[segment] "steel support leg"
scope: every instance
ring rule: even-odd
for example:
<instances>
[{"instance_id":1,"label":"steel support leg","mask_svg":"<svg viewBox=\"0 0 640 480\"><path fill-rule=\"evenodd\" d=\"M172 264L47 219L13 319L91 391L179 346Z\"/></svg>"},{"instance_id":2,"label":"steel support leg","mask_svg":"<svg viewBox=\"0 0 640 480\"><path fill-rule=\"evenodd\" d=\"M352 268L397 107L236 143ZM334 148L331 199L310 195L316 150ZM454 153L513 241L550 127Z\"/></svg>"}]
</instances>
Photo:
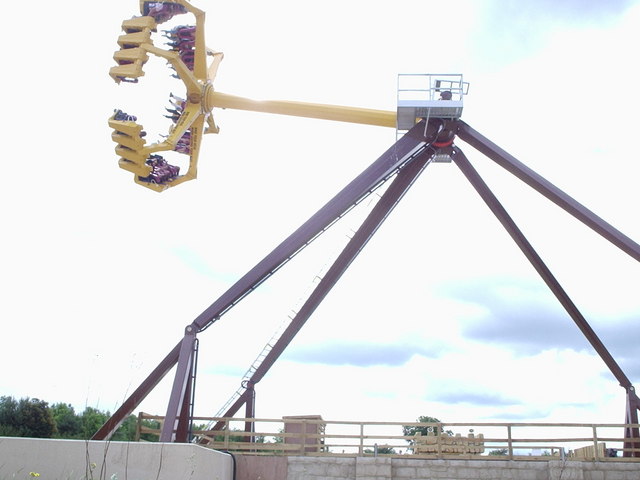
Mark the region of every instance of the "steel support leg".
<instances>
[{"instance_id":1,"label":"steel support leg","mask_svg":"<svg viewBox=\"0 0 640 480\"><path fill-rule=\"evenodd\" d=\"M179 342L138 387L114 413L96 433L92 436L92 440L105 440L109 439L126 419L139 405L146 397L175 365L177 363L182 342Z\"/></svg>"},{"instance_id":2,"label":"steel support leg","mask_svg":"<svg viewBox=\"0 0 640 480\"><path fill-rule=\"evenodd\" d=\"M193 321L191 326L198 332L208 327L259 285L351 208L418 154L437 137L440 122L430 122L426 126L423 120L415 126L316 213L238 281ZM175 347L93 437L95 439L108 439L124 420L150 392L179 360L182 341ZM174 388L180 390L176 385L185 380L176 378ZM186 375L184 370L179 375Z\"/></svg>"},{"instance_id":3,"label":"steel support leg","mask_svg":"<svg viewBox=\"0 0 640 480\"><path fill-rule=\"evenodd\" d=\"M245 423L244 431L254 433L255 431L255 422L248 419L255 419L255 390L254 385L250 380L247 384L247 394L245 408L245 416L246 420ZM254 442L254 436L250 435L250 436L245 437L245 441L250 442Z\"/></svg>"},{"instance_id":4,"label":"steel support leg","mask_svg":"<svg viewBox=\"0 0 640 480\"><path fill-rule=\"evenodd\" d=\"M185 328L185 335L181 343L178 362L164 423L160 437L160 442L172 442L175 438L175 432L179 427L178 422L180 414L184 407L184 403L189 396L192 369L194 360L194 347L196 339L196 330L190 325Z\"/></svg>"},{"instance_id":5,"label":"steel support leg","mask_svg":"<svg viewBox=\"0 0 640 480\"><path fill-rule=\"evenodd\" d=\"M640 430L638 426L639 421L638 416L638 410L640 410L640 400L636 394L635 389L632 387L627 390L626 405L625 424L629 425L625 430L624 434L625 438L624 446L623 457L640 457Z\"/></svg>"},{"instance_id":6,"label":"steel support leg","mask_svg":"<svg viewBox=\"0 0 640 480\"><path fill-rule=\"evenodd\" d=\"M196 383L197 364L198 344L198 338L194 338L194 342L190 373L181 408L177 424L175 440L176 442L185 443L191 440L192 421Z\"/></svg>"},{"instance_id":7,"label":"steel support leg","mask_svg":"<svg viewBox=\"0 0 640 480\"><path fill-rule=\"evenodd\" d=\"M280 356L312 314L381 225L416 180L420 174L428 164L434 152L428 148L401 170L354 235L337 258L287 327L250 378L249 383L253 385L261 380ZM243 395L225 412L224 417L231 417L235 415L244 401L248 402L251 397ZM222 428L224 422L217 422L213 430Z\"/></svg>"},{"instance_id":8,"label":"steel support leg","mask_svg":"<svg viewBox=\"0 0 640 480\"><path fill-rule=\"evenodd\" d=\"M625 235L526 166L465 123L459 120L457 135L463 140L493 160L501 166L608 240L636 260L640 261L640 245ZM562 291L556 292L552 286L558 282L550 276L549 280L545 280L567 310L587 339L605 362L610 370L627 392L627 398L625 424L638 424L638 413L640 402L630 381L585 320ZM640 430L636 427L626 427L625 432L625 449L639 449L624 452L624 456L640 456L640 441L635 443L634 439L640 440ZM477 176L465 158L458 156L457 164L462 168L468 178ZM483 184L476 190L489 192L487 186ZM519 244L523 251L531 247ZM536 269L537 260L530 258ZM544 278L548 274L538 271ZM485 199L488 204L495 200ZM542 271L547 269L540 263Z\"/></svg>"},{"instance_id":9,"label":"steel support leg","mask_svg":"<svg viewBox=\"0 0 640 480\"><path fill-rule=\"evenodd\" d=\"M498 200L459 148L453 148L452 159L457 165L504 227L515 242L571 317L586 338L603 360L614 376L626 390L632 386L631 382L611 355L594 331L545 264Z\"/></svg>"},{"instance_id":10,"label":"steel support leg","mask_svg":"<svg viewBox=\"0 0 640 480\"><path fill-rule=\"evenodd\" d=\"M440 122L433 122L426 126L422 120L399 140L380 157L287 238L268 255L241 278L226 292L194 320L193 325L200 331L216 320L277 270L378 186L396 172L399 168L412 159L436 138Z\"/></svg>"},{"instance_id":11,"label":"steel support leg","mask_svg":"<svg viewBox=\"0 0 640 480\"><path fill-rule=\"evenodd\" d=\"M253 383L259 382L326 296L385 220L427 165L434 151L426 150L400 171L397 177L385 192L358 230L328 270L321 281L316 287L287 328L252 376Z\"/></svg>"},{"instance_id":12,"label":"steel support leg","mask_svg":"<svg viewBox=\"0 0 640 480\"><path fill-rule=\"evenodd\" d=\"M458 137L478 150L556 204L635 259L640 261L640 245L625 235L538 174L519 161L514 157L479 133L464 122L458 120Z\"/></svg>"},{"instance_id":13,"label":"steel support leg","mask_svg":"<svg viewBox=\"0 0 640 480\"><path fill-rule=\"evenodd\" d=\"M191 373L187 382L184 396L177 421L174 441L180 443L187 443L189 440L189 436L191 428L191 419L192 415L191 404L191 399L194 392L194 377ZM195 363L191 366L193 371Z\"/></svg>"}]
</instances>

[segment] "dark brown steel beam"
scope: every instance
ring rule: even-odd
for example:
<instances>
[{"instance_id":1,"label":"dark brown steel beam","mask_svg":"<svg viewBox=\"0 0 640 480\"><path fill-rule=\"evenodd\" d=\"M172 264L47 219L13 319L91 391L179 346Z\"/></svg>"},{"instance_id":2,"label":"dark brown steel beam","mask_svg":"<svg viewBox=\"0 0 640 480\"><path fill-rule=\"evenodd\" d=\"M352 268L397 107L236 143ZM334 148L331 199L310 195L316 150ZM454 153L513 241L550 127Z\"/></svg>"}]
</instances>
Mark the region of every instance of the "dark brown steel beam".
<instances>
[{"instance_id":1,"label":"dark brown steel beam","mask_svg":"<svg viewBox=\"0 0 640 480\"><path fill-rule=\"evenodd\" d=\"M430 122L425 128L425 122L421 121L391 147L371 165L345 187L325 205L248 272L193 321L192 325L199 331L205 329L276 271L374 189L378 185L390 176L425 147L426 143L434 140L438 132L439 122Z\"/></svg>"},{"instance_id":2,"label":"dark brown steel beam","mask_svg":"<svg viewBox=\"0 0 640 480\"><path fill-rule=\"evenodd\" d=\"M191 419L192 415L191 406L191 401L194 390L194 375L191 373L187 382L185 393L179 415L175 435L175 442L180 443L187 443L189 440L189 435L191 428ZM194 368L192 364L192 372Z\"/></svg>"},{"instance_id":3,"label":"dark brown steel beam","mask_svg":"<svg viewBox=\"0 0 640 480\"><path fill-rule=\"evenodd\" d=\"M181 342L179 342L138 387L114 413L100 429L92 436L92 440L105 440L109 439L126 419L139 405L164 377L175 365L178 360L180 350Z\"/></svg>"},{"instance_id":4,"label":"dark brown steel beam","mask_svg":"<svg viewBox=\"0 0 640 480\"><path fill-rule=\"evenodd\" d=\"M634 439L632 440L625 440L623 446L625 450L623 452L623 457L640 457L640 429L636 426L629 426L624 429L624 433L625 439ZM639 421L638 416L638 411L640 408L640 400L636 394L633 387L627 391L626 402L625 424L632 425L638 425Z\"/></svg>"},{"instance_id":5,"label":"dark brown steel beam","mask_svg":"<svg viewBox=\"0 0 640 480\"><path fill-rule=\"evenodd\" d=\"M595 214L541 176L519 161L514 157L462 121L458 121L458 137L478 150L524 182L582 222L638 261L640 261L640 245Z\"/></svg>"},{"instance_id":6,"label":"dark brown steel beam","mask_svg":"<svg viewBox=\"0 0 640 480\"><path fill-rule=\"evenodd\" d=\"M190 325L185 328L185 335L181 343L177 366L168 406L159 441L164 442L170 442L174 441L175 433L179 426L179 418L186 398L188 398L189 384L192 379L192 371L194 359L194 347L196 339L196 330Z\"/></svg>"},{"instance_id":7,"label":"dark brown steel beam","mask_svg":"<svg viewBox=\"0 0 640 480\"><path fill-rule=\"evenodd\" d=\"M248 419L255 418L255 397L256 393L254 387L254 386L251 382L247 382L247 390L248 394L247 399L245 406L245 418L246 418L244 430L246 432L255 432L255 422ZM245 441L250 442L254 440L254 436L245 436Z\"/></svg>"},{"instance_id":8,"label":"dark brown steel beam","mask_svg":"<svg viewBox=\"0 0 640 480\"><path fill-rule=\"evenodd\" d=\"M640 261L640 245L602 219L559 189L462 121L458 121L458 136L463 140L493 160L501 166L608 240L636 260ZM627 398L625 424L637 424L640 402L632 384L585 320L582 323L582 316L574 314L567 310L590 343L605 362L610 370L627 392ZM640 439L640 430L636 427L625 428L625 438ZM625 448L640 448L640 443L632 442L625 442ZM640 452L631 452L625 451L623 455L640 457Z\"/></svg>"},{"instance_id":9,"label":"dark brown steel beam","mask_svg":"<svg viewBox=\"0 0 640 480\"><path fill-rule=\"evenodd\" d=\"M400 171L397 177L384 193L363 223L339 255L290 323L281 336L251 377L250 381L255 384L260 381L283 352L309 318L378 229L415 181L427 165L433 153L432 149L427 149Z\"/></svg>"},{"instance_id":10,"label":"dark brown steel beam","mask_svg":"<svg viewBox=\"0 0 640 480\"><path fill-rule=\"evenodd\" d=\"M421 121L351 182L323 207L246 274L193 321L191 325L198 332L205 329L219 318L325 230L376 187L422 150L436 138L439 128L439 122L431 122L427 125ZM100 440L109 438L121 424L179 360L181 341L153 371L93 437ZM187 380L177 377L187 375L184 371L176 373L173 390L180 391L182 382ZM176 411L175 398L171 410Z\"/></svg>"},{"instance_id":11,"label":"dark brown steel beam","mask_svg":"<svg viewBox=\"0 0 640 480\"><path fill-rule=\"evenodd\" d=\"M430 149L426 149L401 170L364 221L328 270L320 282L305 302L248 381L251 387L259 382L266 374L281 355L315 310L382 224L404 195L410 188L427 165L434 151ZM246 392L232 405L228 408L222 417L231 417L235 415L245 400L248 404L250 398ZM220 429L224 424L219 421L212 430Z\"/></svg>"},{"instance_id":12,"label":"dark brown steel beam","mask_svg":"<svg viewBox=\"0 0 640 480\"><path fill-rule=\"evenodd\" d=\"M249 397L253 394L251 389L247 388L236 400L221 417L233 417L244 404L252 401ZM216 431L221 430L226 424L222 421L218 421L206 434Z\"/></svg>"},{"instance_id":13,"label":"dark brown steel beam","mask_svg":"<svg viewBox=\"0 0 640 480\"><path fill-rule=\"evenodd\" d=\"M460 149L456 147L453 150L452 159L470 182L521 250L568 313L586 338L603 360L614 376L627 391L634 388L630 381L594 331L534 249L498 200L474 168Z\"/></svg>"}]
</instances>

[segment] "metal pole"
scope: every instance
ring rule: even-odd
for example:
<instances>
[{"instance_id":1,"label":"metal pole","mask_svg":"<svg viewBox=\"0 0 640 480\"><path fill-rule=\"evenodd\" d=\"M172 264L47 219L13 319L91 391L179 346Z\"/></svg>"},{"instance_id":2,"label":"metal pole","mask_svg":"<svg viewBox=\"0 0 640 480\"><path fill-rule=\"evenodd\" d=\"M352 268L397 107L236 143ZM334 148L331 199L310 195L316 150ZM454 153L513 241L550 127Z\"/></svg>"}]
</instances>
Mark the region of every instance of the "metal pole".
<instances>
[{"instance_id":1,"label":"metal pole","mask_svg":"<svg viewBox=\"0 0 640 480\"><path fill-rule=\"evenodd\" d=\"M624 446L623 457L640 457L640 431L638 427L627 426L624 432L625 439ZM627 390L625 422L628 425L636 425L639 423L638 414L638 409L640 409L640 400L637 396L633 387ZM628 451L628 449L633 449L633 451Z\"/></svg>"},{"instance_id":2,"label":"metal pole","mask_svg":"<svg viewBox=\"0 0 640 480\"><path fill-rule=\"evenodd\" d=\"M188 388L191 378L191 372L194 350L194 344L196 340L196 330L190 325L185 328L185 335L181 343L178 363L164 423L159 440L161 442L173 442L175 437L174 431L178 428L178 419L187 395Z\"/></svg>"},{"instance_id":3,"label":"metal pole","mask_svg":"<svg viewBox=\"0 0 640 480\"><path fill-rule=\"evenodd\" d=\"M175 442L180 443L187 443L189 440L189 435L190 431L192 414L191 405L191 399L194 392L194 379L193 375L189 375L187 382L183 399L177 422L175 437ZM195 363L192 359L192 371Z\"/></svg>"},{"instance_id":4,"label":"metal pole","mask_svg":"<svg viewBox=\"0 0 640 480\"><path fill-rule=\"evenodd\" d=\"M245 422L245 432L255 433L255 391L253 383L250 380L247 384L247 390L248 394L246 403L245 408L245 418L247 419ZM254 436L245 436L245 441L250 442L254 442Z\"/></svg>"}]
</instances>

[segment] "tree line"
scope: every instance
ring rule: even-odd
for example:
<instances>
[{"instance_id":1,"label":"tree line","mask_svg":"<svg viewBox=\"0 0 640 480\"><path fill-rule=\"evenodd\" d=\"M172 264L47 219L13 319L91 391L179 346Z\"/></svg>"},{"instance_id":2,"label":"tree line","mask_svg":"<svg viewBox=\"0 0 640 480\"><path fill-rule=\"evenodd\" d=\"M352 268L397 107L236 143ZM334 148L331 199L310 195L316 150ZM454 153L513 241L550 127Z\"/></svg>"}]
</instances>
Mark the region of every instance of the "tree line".
<instances>
[{"instance_id":1,"label":"tree line","mask_svg":"<svg viewBox=\"0 0 640 480\"><path fill-rule=\"evenodd\" d=\"M17 400L9 396L1 396L0 401L0 436L42 438L75 439L90 439L111 416L110 412L87 406L81 413L77 413L71 404L63 403L57 403L50 405L46 401L35 398L22 398ZM136 429L138 418L134 415L130 415L110 439L117 441L135 441ZM159 422L152 420L143 420L143 424L150 428L159 428ZM144 434L140 438L149 441L157 441L157 436Z\"/></svg>"}]
</instances>

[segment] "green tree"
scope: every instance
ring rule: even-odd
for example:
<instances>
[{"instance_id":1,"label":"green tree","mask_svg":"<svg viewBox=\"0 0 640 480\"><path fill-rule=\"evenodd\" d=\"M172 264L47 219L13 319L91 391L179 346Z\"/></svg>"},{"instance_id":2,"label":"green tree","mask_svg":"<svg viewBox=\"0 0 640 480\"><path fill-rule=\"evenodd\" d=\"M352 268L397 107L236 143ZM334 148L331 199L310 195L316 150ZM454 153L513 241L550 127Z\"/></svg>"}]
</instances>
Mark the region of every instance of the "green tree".
<instances>
[{"instance_id":1,"label":"green tree","mask_svg":"<svg viewBox=\"0 0 640 480\"><path fill-rule=\"evenodd\" d=\"M110 416L110 412L103 412L98 409L91 407L87 407L82 415L77 415L72 404L58 403L51 407L52 414L57 428L57 438L72 439L89 439L107 421ZM130 415L112 436L110 440L119 441L131 441L135 440L137 421L136 415Z\"/></svg>"},{"instance_id":2,"label":"green tree","mask_svg":"<svg viewBox=\"0 0 640 480\"><path fill-rule=\"evenodd\" d=\"M415 436L418 432L422 435L432 434L435 435L439 434L437 425L432 425L426 426L403 426L403 436ZM435 417L425 416L421 416L415 421L418 423L441 423L441 421ZM450 430L446 430L442 432L447 435L453 435L453 432ZM406 440L411 443L411 440Z\"/></svg>"},{"instance_id":3,"label":"green tree","mask_svg":"<svg viewBox=\"0 0 640 480\"><path fill-rule=\"evenodd\" d=\"M92 407L86 407L81 417L81 438L86 439L90 439L110 417L109 412L104 412Z\"/></svg>"},{"instance_id":4,"label":"green tree","mask_svg":"<svg viewBox=\"0 0 640 480\"><path fill-rule=\"evenodd\" d=\"M377 449L377 453L380 454L394 454L396 453L394 449L390 447L378 447ZM364 453L369 454L373 454L375 453L375 449L371 449L367 448L368 449L364 449Z\"/></svg>"},{"instance_id":5,"label":"green tree","mask_svg":"<svg viewBox=\"0 0 640 480\"><path fill-rule=\"evenodd\" d=\"M229 442L245 442L248 435L241 435L229 433ZM214 439L216 442L220 442L224 441L225 437L225 431L226 430L222 429L219 434L215 435ZM229 432L240 432L244 431L236 428L232 428Z\"/></svg>"},{"instance_id":6,"label":"green tree","mask_svg":"<svg viewBox=\"0 0 640 480\"><path fill-rule=\"evenodd\" d=\"M51 438L56 432L56 427L48 402L34 398L33 399L26 398L19 400L18 411L18 420L25 430L26 436L38 438Z\"/></svg>"},{"instance_id":7,"label":"green tree","mask_svg":"<svg viewBox=\"0 0 640 480\"><path fill-rule=\"evenodd\" d=\"M104 412L92 407L86 407L82 414L77 414L71 404L65 403L57 403L49 407L48 403L42 400L26 398L18 401L8 396L1 396L0 401L0 436L17 436L47 438L51 437L69 439L90 439L111 416L109 412ZM137 419L136 415L130 415L112 436L110 440L121 441L134 441L136 436ZM142 422L152 428L159 428L159 422L146 420ZM142 439L150 441L157 441L157 437L149 434L143 434Z\"/></svg>"},{"instance_id":8,"label":"green tree","mask_svg":"<svg viewBox=\"0 0 640 480\"><path fill-rule=\"evenodd\" d=\"M495 456L506 456L508 453L508 449L506 448L501 448L503 449L499 449L491 450L488 454L488 455Z\"/></svg>"},{"instance_id":9,"label":"green tree","mask_svg":"<svg viewBox=\"0 0 640 480\"><path fill-rule=\"evenodd\" d=\"M18 408L18 402L10 396L2 396L0 399L0 436L19 436L19 430L16 425L17 412Z\"/></svg>"},{"instance_id":10,"label":"green tree","mask_svg":"<svg viewBox=\"0 0 640 480\"><path fill-rule=\"evenodd\" d=\"M10 397L5 396L0 398L0 434L6 436L15 436L41 438L51 438L56 431L56 427L47 402L34 398L23 398L17 401Z\"/></svg>"},{"instance_id":11,"label":"green tree","mask_svg":"<svg viewBox=\"0 0 640 480\"><path fill-rule=\"evenodd\" d=\"M81 417L77 415L72 405L63 403L57 403L51 406L51 410L52 414L57 430L56 438L73 439L81 438L82 434L82 421Z\"/></svg>"},{"instance_id":12,"label":"green tree","mask_svg":"<svg viewBox=\"0 0 640 480\"><path fill-rule=\"evenodd\" d=\"M116 441L134 441L135 439L137 424L137 416L133 415L129 415L123 422L113 435L112 434L111 440ZM107 411L106 417L110 417L110 415Z\"/></svg>"}]
</instances>

